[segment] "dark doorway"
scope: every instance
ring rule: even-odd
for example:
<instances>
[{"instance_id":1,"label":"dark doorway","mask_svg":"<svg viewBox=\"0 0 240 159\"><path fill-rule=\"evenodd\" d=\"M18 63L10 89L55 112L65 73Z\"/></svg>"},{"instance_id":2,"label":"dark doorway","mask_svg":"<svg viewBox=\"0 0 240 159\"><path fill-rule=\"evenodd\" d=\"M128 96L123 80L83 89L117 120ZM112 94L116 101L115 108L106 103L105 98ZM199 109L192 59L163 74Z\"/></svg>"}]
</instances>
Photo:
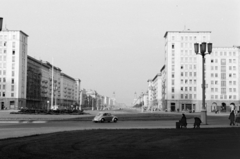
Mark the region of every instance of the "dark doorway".
<instances>
[{"instance_id":1,"label":"dark doorway","mask_svg":"<svg viewBox=\"0 0 240 159\"><path fill-rule=\"evenodd\" d=\"M171 111L175 111L175 103L171 103Z\"/></svg>"},{"instance_id":2,"label":"dark doorway","mask_svg":"<svg viewBox=\"0 0 240 159\"><path fill-rule=\"evenodd\" d=\"M4 102L1 102L1 110L5 109L4 108Z\"/></svg>"},{"instance_id":3,"label":"dark doorway","mask_svg":"<svg viewBox=\"0 0 240 159\"><path fill-rule=\"evenodd\" d=\"M15 105L15 101L10 101L10 108L13 109L14 109Z\"/></svg>"},{"instance_id":4,"label":"dark doorway","mask_svg":"<svg viewBox=\"0 0 240 159\"><path fill-rule=\"evenodd\" d=\"M187 111L191 111L192 109L192 104L186 104L186 107Z\"/></svg>"},{"instance_id":5,"label":"dark doorway","mask_svg":"<svg viewBox=\"0 0 240 159\"><path fill-rule=\"evenodd\" d=\"M221 110L221 112L226 112L226 103L222 103Z\"/></svg>"}]
</instances>

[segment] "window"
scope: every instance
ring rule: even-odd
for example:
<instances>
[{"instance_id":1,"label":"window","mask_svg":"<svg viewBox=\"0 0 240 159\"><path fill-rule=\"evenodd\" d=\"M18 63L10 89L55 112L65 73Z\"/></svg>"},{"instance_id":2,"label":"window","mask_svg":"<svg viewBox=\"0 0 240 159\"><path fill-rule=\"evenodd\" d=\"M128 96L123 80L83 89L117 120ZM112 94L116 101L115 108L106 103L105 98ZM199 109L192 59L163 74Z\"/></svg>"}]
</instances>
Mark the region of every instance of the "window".
<instances>
[{"instance_id":1,"label":"window","mask_svg":"<svg viewBox=\"0 0 240 159\"><path fill-rule=\"evenodd\" d=\"M189 94L189 99L192 99L192 94Z\"/></svg>"},{"instance_id":2,"label":"window","mask_svg":"<svg viewBox=\"0 0 240 159\"><path fill-rule=\"evenodd\" d=\"M233 66L233 70L236 70L236 66Z\"/></svg>"},{"instance_id":3,"label":"window","mask_svg":"<svg viewBox=\"0 0 240 159\"><path fill-rule=\"evenodd\" d=\"M229 70L232 70L232 68L233 67L229 66Z\"/></svg>"},{"instance_id":4,"label":"window","mask_svg":"<svg viewBox=\"0 0 240 159\"><path fill-rule=\"evenodd\" d=\"M172 80L172 85L174 85L174 80Z\"/></svg>"},{"instance_id":5,"label":"window","mask_svg":"<svg viewBox=\"0 0 240 159\"><path fill-rule=\"evenodd\" d=\"M179 88L182 90L180 91L183 91L183 87Z\"/></svg>"},{"instance_id":6,"label":"window","mask_svg":"<svg viewBox=\"0 0 240 159\"><path fill-rule=\"evenodd\" d=\"M174 42L172 45L172 49L174 49Z\"/></svg>"},{"instance_id":7,"label":"window","mask_svg":"<svg viewBox=\"0 0 240 159\"><path fill-rule=\"evenodd\" d=\"M215 70L218 70L218 66L215 66Z\"/></svg>"},{"instance_id":8,"label":"window","mask_svg":"<svg viewBox=\"0 0 240 159\"><path fill-rule=\"evenodd\" d=\"M174 93L174 87L172 87L172 93Z\"/></svg>"},{"instance_id":9,"label":"window","mask_svg":"<svg viewBox=\"0 0 240 159\"><path fill-rule=\"evenodd\" d=\"M174 99L174 94L172 94L172 99Z\"/></svg>"},{"instance_id":10,"label":"window","mask_svg":"<svg viewBox=\"0 0 240 159\"><path fill-rule=\"evenodd\" d=\"M12 75L13 77L15 73L13 72L15 71L12 71Z\"/></svg>"},{"instance_id":11,"label":"window","mask_svg":"<svg viewBox=\"0 0 240 159\"><path fill-rule=\"evenodd\" d=\"M218 99L218 95L215 95L215 99Z\"/></svg>"},{"instance_id":12,"label":"window","mask_svg":"<svg viewBox=\"0 0 240 159\"><path fill-rule=\"evenodd\" d=\"M174 78L174 72L172 72L172 78Z\"/></svg>"},{"instance_id":13,"label":"window","mask_svg":"<svg viewBox=\"0 0 240 159\"><path fill-rule=\"evenodd\" d=\"M214 85L214 81L211 81L211 84Z\"/></svg>"},{"instance_id":14,"label":"window","mask_svg":"<svg viewBox=\"0 0 240 159\"><path fill-rule=\"evenodd\" d=\"M181 78L181 84L183 84L183 80Z\"/></svg>"},{"instance_id":15,"label":"window","mask_svg":"<svg viewBox=\"0 0 240 159\"><path fill-rule=\"evenodd\" d=\"M214 99L214 95L211 95L211 99Z\"/></svg>"},{"instance_id":16,"label":"window","mask_svg":"<svg viewBox=\"0 0 240 159\"><path fill-rule=\"evenodd\" d=\"M185 81L185 84L189 83L188 82L187 78Z\"/></svg>"},{"instance_id":17,"label":"window","mask_svg":"<svg viewBox=\"0 0 240 159\"><path fill-rule=\"evenodd\" d=\"M12 84L14 84L14 79L12 79Z\"/></svg>"},{"instance_id":18,"label":"window","mask_svg":"<svg viewBox=\"0 0 240 159\"><path fill-rule=\"evenodd\" d=\"M2 96L5 97L5 92L2 92Z\"/></svg>"},{"instance_id":19,"label":"window","mask_svg":"<svg viewBox=\"0 0 240 159\"><path fill-rule=\"evenodd\" d=\"M6 75L6 70L3 70L3 75Z\"/></svg>"},{"instance_id":20,"label":"window","mask_svg":"<svg viewBox=\"0 0 240 159\"><path fill-rule=\"evenodd\" d=\"M233 99L236 99L236 95L233 95Z\"/></svg>"},{"instance_id":21,"label":"window","mask_svg":"<svg viewBox=\"0 0 240 159\"><path fill-rule=\"evenodd\" d=\"M188 89L188 87L185 87L185 91L189 90Z\"/></svg>"},{"instance_id":22,"label":"window","mask_svg":"<svg viewBox=\"0 0 240 159\"><path fill-rule=\"evenodd\" d=\"M232 88L229 88L229 92L232 92Z\"/></svg>"},{"instance_id":23,"label":"window","mask_svg":"<svg viewBox=\"0 0 240 159\"><path fill-rule=\"evenodd\" d=\"M14 91L14 85L11 86L11 91Z\"/></svg>"},{"instance_id":24,"label":"window","mask_svg":"<svg viewBox=\"0 0 240 159\"><path fill-rule=\"evenodd\" d=\"M192 91L192 87L189 87L189 91Z\"/></svg>"},{"instance_id":25,"label":"window","mask_svg":"<svg viewBox=\"0 0 240 159\"><path fill-rule=\"evenodd\" d=\"M236 81L233 81L233 85L236 85Z\"/></svg>"},{"instance_id":26,"label":"window","mask_svg":"<svg viewBox=\"0 0 240 159\"><path fill-rule=\"evenodd\" d=\"M185 72L185 77L187 77L188 76L188 72Z\"/></svg>"},{"instance_id":27,"label":"window","mask_svg":"<svg viewBox=\"0 0 240 159\"><path fill-rule=\"evenodd\" d=\"M236 92L236 88L233 88L233 92Z\"/></svg>"},{"instance_id":28,"label":"window","mask_svg":"<svg viewBox=\"0 0 240 159\"><path fill-rule=\"evenodd\" d=\"M218 81L215 81L215 85L219 84L218 83Z\"/></svg>"},{"instance_id":29,"label":"window","mask_svg":"<svg viewBox=\"0 0 240 159\"><path fill-rule=\"evenodd\" d=\"M232 59L229 59L229 63L232 63Z\"/></svg>"},{"instance_id":30,"label":"window","mask_svg":"<svg viewBox=\"0 0 240 159\"><path fill-rule=\"evenodd\" d=\"M194 91L196 91L196 87L194 87Z\"/></svg>"},{"instance_id":31,"label":"window","mask_svg":"<svg viewBox=\"0 0 240 159\"><path fill-rule=\"evenodd\" d=\"M194 77L196 77L197 73L195 71L194 73Z\"/></svg>"},{"instance_id":32,"label":"window","mask_svg":"<svg viewBox=\"0 0 240 159\"><path fill-rule=\"evenodd\" d=\"M194 95L194 99L198 98L197 97L195 93Z\"/></svg>"},{"instance_id":33,"label":"window","mask_svg":"<svg viewBox=\"0 0 240 159\"><path fill-rule=\"evenodd\" d=\"M183 94L181 94L181 99L183 99Z\"/></svg>"},{"instance_id":34,"label":"window","mask_svg":"<svg viewBox=\"0 0 240 159\"><path fill-rule=\"evenodd\" d=\"M221 81L221 86L224 87L226 86L226 81Z\"/></svg>"},{"instance_id":35,"label":"window","mask_svg":"<svg viewBox=\"0 0 240 159\"><path fill-rule=\"evenodd\" d=\"M4 85L2 85L2 89L5 90L6 88L6 86Z\"/></svg>"},{"instance_id":36,"label":"window","mask_svg":"<svg viewBox=\"0 0 240 159\"><path fill-rule=\"evenodd\" d=\"M188 99L188 94L185 94L185 99Z\"/></svg>"},{"instance_id":37,"label":"window","mask_svg":"<svg viewBox=\"0 0 240 159\"><path fill-rule=\"evenodd\" d=\"M214 88L211 88L211 92L214 92Z\"/></svg>"},{"instance_id":38,"label":"window","mask_svg":"<svg viewBox=\"0 0 240 159\"><path fill-rule=\"evenodd\" d=\"M12 55L15 55L15 50L13 50L12 53Z\"/></svg>"},{"instance_id":39,"label":"window","mask_svg":"<svg viewBox=\"0 0 240 159\"><path fill-rule=\"evenodd\" d=\"M14 97L14 93L11 93L11 97Z\"/></svg>"},{"instance_id":40,"label":"window","mask_svg":"<svg viewBox=\"0 0 240 159\"><path fill-rule=\"evenodd\" d=\"M219 74L215 73L215 77L218 77L218 75Z\"/></svg>"},{"instance_id":41,"label":"window","mask_svg":"<svg viewBox=\"0 0 240 159\"><path fill-rule=\"evenodd\" d=\"M181 76L183 77L183 72L181 72Z\"/></svg>"}]
</instances>

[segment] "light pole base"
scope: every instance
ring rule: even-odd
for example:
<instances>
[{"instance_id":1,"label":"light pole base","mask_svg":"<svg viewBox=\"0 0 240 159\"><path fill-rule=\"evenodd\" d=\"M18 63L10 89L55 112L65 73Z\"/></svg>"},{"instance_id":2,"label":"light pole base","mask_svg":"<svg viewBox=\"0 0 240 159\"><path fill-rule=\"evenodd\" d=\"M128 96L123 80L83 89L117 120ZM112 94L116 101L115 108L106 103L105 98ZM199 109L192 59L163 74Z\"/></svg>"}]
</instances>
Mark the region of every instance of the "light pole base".
<instances>
[{"instance_id":1,"label":"light pole base","mask_svg":"<svg viewBox=\"0 0 240 159\"><path fill-rule=\"evenodd\" d=\"M201 118L202 124L208 125L207 124L207 111L206 110L202 110L201 113Z\"/></svg>"}]
</instances>

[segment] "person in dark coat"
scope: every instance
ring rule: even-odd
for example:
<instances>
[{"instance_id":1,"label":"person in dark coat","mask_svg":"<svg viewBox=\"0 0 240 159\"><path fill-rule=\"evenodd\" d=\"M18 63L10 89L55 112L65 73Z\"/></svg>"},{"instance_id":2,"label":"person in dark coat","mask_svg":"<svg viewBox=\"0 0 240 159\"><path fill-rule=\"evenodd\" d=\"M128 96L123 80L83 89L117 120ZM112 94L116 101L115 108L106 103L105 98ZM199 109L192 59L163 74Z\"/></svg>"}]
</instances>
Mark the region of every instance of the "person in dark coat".
<instances>
[{"instance_id":1,"label":"person in dark coat","mask_svg":"<svg viewBox=\"0 0 240 159\"><path fill-rule=\"evenodd\" d=\"M238 124L240 124L240 111L238 111L236 115L236 117L235 122L238 127Z\"/></svg>"},{"instance_id":2,"label":"person in dark coat","mask_svg":"<svg viewBox=\"0 0 240 159\"><path fill-rule=\"evenodd\" d=\"M186 129L187 125L187 120L185 114L182 114L182 117L180 121L179 120L180 128L181 128L185 127Z\"/></svg>"},{"instance_id":3,"label":"person in dark coat","mask_svg":"<svg viewBox=\"0 0 240 159\"><path fill-rule=\"evenodd\" d=\"M201 119L197 117L195 117L194 120L195 120L194 123L194 128L200 128L200 124L202 123Z\"/></svg>"},{"instance_id":4,"label":"person in dark coat","mask_svg":"<svg viewBox=\"0 0 240 159\"><path fill-rule=\"evenodd\" d=\"M235 116L234 111L231 111L230 116L229 114L230 126L232 125L235 125Z\"/></svg>"}]
</instances>

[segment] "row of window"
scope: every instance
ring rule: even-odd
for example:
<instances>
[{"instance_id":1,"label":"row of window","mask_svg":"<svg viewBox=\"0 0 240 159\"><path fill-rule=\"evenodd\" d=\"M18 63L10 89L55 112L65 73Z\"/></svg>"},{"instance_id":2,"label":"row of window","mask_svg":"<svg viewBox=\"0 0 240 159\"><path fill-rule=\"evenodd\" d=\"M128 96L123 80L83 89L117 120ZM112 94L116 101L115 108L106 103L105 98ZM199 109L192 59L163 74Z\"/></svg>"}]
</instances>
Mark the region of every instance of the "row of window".
<instances>
[{"instance_id":1,"label":"row of window","mask_svg":"<svg viewBox=\"0 0 240 159\"><path fill-rule=\"evenodd\" d=\"M195 79L184 79L186 80L182 79L181 80L181 84L197 84L197 80Z\"/></svg>"},{"instance_id":2,"label":"row of window","mask_svg":"<svg viewBox=\"0 0 240 159\"><path fill-rule=\"evenodd\" d=\"M211 66L211 70L218 70L218 66ZM236 66L229 66L229 70L236 70ZM226 66L224 65L225 66L221 66L221 71L224 70L226 70Z\"/></svg>"},{"instance_id":3,"label":"row of window","mask_svg":"<svg viewBox=\"0 0 240 159\"><path fill-rule=\"evenodd\" d=\"M228 74L229 78L236 78L236 73L230 73ZM211 77L214 78L214 77L217 78L219 77L219 74L217 73L213 74L215 73L211 73ZM221 73L221 79L226 79L226 73Z\"/></svg>"},{"instance_id":4,"label":"row of window","mask_svg":"<svg viewBox=\"0 0 240 159\"><path fill-rule=\"evenodd\" d=\"M9 35L0 35L0 40L4 39L7 40L8 36ZM16 35L12 35L12 39L16 39Z\"/></svg>"},{"instance_id":5,"label":"row of window","mask_svg":"<svg viewBox=\"0 0 240 159\"><path fill-rule=\"evenodd\" d=\"M184 41L189 41L193 40L196 41L197 40L197 36L181 36L181 40ZM202 39L201 40L205 41L208 40L206 36L201 36L203 37L198 36L198 39L199 41L201 37ZM172 40L175 40L175 36L172 36Z\"/></svg>"},{"instance_id":6,"label":"row of window","mask_svg":"<svg viewBox=\"0 0 240 159\"><path fill-rule=\"evenodd\" d=\"M237 89L235 88L229 88L229 92L237 92ZM221 88L221 94L226 94L226 88ZM211 88L211 92L218 92L218 88Z\"/></svg>"},{"instance_id":7,"label":"row of window","mask_svg":"<svg viewBox=\"0 0 240 159\"><path fill-rule=\"evenodd\" d=\"M186 58L182 57L181 58L181 62L184 63L189 63L187 62L192 63L194 62L195 64L197 62L197 58L195 57L184 57Z\"/></svg>"},{"instance_id":8,"label":"row of window","mask_svg":"<svg viewBox=\"0 0 240 159\"><path fill-rule=\"evenodd\" d=\"M0 97L5 97L6 96L5 92L0 92ZM14 97L14 93L11 93L11 97Z\"/></svg>"},{"instance_id":9,"label":"row of window","mask_svg":"<svg viewBox=\"0 0 240 159\"><path fill-rule=\"evenodd\" d=\"M223 99L237 99L237 96L235 95L219 95L221 96L215 95L211 95L211 99L220 99L218 98Z\"/></svg>"},{"instance_id":10,"label":"row of window","mask_svg":"<svg viewBox=\"0 0 240 159\"><path fill-rule=\"evenodd\" d=\"M210 55L215 56L236 56L236 52L226 52L218 51L220 52L215 51Z\"/></svg>"},{"instance_id":11,"label":"row of window","mask_svg":"<svg viewBox=\"0 0 240 159\"><path fill-rule=\"evenodd\" d=\"M229 81L229 85L236 85L237 82L235 81ZM218 81L213 81L212 79L211 84L211 85L215 85L213 84L218 85ZM226 81L221 81L221 86L226 86Z\"/></svg>"}]
</instances>

